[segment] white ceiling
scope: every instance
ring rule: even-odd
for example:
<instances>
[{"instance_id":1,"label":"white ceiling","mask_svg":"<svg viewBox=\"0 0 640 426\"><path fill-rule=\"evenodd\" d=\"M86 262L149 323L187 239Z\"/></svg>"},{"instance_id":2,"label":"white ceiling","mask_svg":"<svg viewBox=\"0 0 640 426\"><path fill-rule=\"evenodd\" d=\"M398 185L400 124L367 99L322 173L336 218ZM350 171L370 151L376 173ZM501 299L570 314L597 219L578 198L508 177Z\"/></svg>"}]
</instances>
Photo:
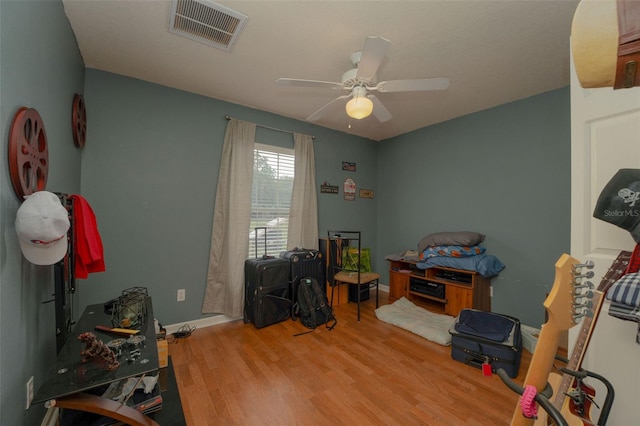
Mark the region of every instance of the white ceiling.
<instances>
[{"instance_id":1,"label":"white ceiling","mask_svg":"<svg viewBox=\"0 0 640 426\"><path fill-rule=\"evenodd\" d=\"M383 36L392 42L378 74L378 81L438 77L450 77L450 86L446 91L376 94L395 118L381 125L373 116L349 122L343 107L336 108L315 124L376 140L382 140L433 124L569 85L569 39L573 14L578 2L573 0L355 1L218 1L249 18L233 50L226 52L168 32L170 4L169 0L63 0L64 8L76 37L86 67L115 73L301 120L344 93L327 89L276 86L276 78L283 77L340 82L342 74L351 68L349 57L354 51L361 50L366 36Z\"/></svg>"}]
</instances>

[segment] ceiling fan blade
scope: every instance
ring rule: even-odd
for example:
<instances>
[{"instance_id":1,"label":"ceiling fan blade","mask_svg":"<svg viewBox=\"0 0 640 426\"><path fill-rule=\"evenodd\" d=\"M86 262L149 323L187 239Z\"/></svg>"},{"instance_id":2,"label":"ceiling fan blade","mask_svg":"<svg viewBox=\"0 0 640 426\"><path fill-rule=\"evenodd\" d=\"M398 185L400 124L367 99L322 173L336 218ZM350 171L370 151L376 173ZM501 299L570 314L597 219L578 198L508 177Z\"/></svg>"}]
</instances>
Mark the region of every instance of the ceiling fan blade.
<instances>
[{"instance_id":1,"label":"ceiling fan blade","mask_svg":"<svg viewBox=\"0 0 640 426\"><path fill-rule=\"evenodd\" d=\"M342 83L322 81L310 80L299 79L285 78L280 78L276 80L276 84L280 86L285 86L308 87L313 87L335 89L343 89Z\"/></svg>"},{"instance_id":2,"label":"ceiling fan blade","mask_svg":"<svg viewBox=\"0 0 640 426\"><path fill-rule=\"evenodd\" d=\"M366 38L358 67L357 78L366 80L370 80L374 78L381 64L390 45L390 41L382 37L374 36L370 36Z\"/></svg>"},{"instance_id":3,"label":"ceiling fan blade","mask_svg":"<svg viewBox=\"0 0 640 426\"><path fill-rule=\"evenodd\" d=\"M307 121L316 121L323 117L330 108L334 105L351 97L352 97L352 94L344 95L338 97L327 104L306 118Z\"/></svg>"},{"instance_id":4,"label":"ceiling fan blade","mask_svg":"<svg viewBox=\"0 0 640 426\"><path fill-rule=\"evenodd\" d=\"M378 83L375 89L381 92L395 92L420 91L443 90L449 88L449 78L432 78L428 79L419 79L397 80L387 81Z\"/></svg>"},{"instance_id":5,"label":"ceiling fan blade","mask_svg":"<svg viewBox=\"0 0 640 426\"><path fill-rule=\"evenodd\" d=\"M385 122L393 118L392 114L390 113L378 98L374 95L369 95L368 97L373 103L374 108L373 109L373 114L380 123Z\"/></svg>"}]
</instances>

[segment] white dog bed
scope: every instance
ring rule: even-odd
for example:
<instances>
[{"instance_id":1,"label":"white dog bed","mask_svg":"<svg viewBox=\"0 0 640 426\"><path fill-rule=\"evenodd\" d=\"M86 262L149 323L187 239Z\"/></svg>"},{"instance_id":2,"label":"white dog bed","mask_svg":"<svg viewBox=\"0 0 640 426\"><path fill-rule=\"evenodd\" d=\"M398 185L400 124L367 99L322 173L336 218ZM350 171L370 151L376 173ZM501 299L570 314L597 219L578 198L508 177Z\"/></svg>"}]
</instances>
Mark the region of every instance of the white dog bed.
<instances>
[{"instance_id":1,"label":"white dog bed","mask_svg":"<svg viewBox=\"0 0 640 426\"><path fill-rule=\"evenodd\" d=\"M402 328L436 343L447 346L451 344L451 336L448 332L454 323L455 318L447 315L442 315L431 312L414 304L403 296L392 304L382 306L375 310L376 317L383 321Z\"/></svg>"}]
</instances>

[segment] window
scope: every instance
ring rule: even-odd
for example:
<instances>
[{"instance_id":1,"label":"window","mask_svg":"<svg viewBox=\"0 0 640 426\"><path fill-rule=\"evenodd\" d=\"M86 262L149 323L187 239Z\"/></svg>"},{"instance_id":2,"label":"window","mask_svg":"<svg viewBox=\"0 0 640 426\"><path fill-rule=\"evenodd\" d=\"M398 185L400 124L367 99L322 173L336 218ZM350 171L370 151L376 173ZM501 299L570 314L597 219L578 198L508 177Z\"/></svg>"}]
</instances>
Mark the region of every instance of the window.
<instances>
[{"instance_id":1,"label":"window","mask_svg":"<svg viewBox=\"0 0 640 426\"><path fill-rule=\"evenodd\" d=\"M286 250L289 212L291 201L294 173L294 150L290 148L284 148L266 145L256 144L254 151L254 170L252 192L252 204L249 249L248 257L262 256L265 252L265 229L258 229L256 234L256 227L266 227L266 251L268 255L277 257L281 252Z\"/></svg>"}]
</instances>

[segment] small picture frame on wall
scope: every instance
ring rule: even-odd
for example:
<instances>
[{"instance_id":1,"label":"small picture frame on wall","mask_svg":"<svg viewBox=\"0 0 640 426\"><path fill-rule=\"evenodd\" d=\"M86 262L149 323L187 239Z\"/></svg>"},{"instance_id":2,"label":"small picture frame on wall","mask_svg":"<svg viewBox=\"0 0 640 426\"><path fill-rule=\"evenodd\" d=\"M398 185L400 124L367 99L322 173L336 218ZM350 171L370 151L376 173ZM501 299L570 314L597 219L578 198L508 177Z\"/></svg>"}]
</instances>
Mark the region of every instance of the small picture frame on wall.
<instances>
[{"instance_id":1,"label":"small picture frame on wall","mask_svg":"<svg viewBox=\"0 0 640 426\"><path fill-rule=\"evenodd\" d=\"M369 199L373 199L374 197L374 191L372 190L362 189L360 190L359 191L359 196L360 198Z\"/></svg>"},{"instance_id":2,"label":"small picture frame on wall","mask_svg":"<svg viewBox=\"0 0 640 426\"><path fill-rule=\"evenodd\" d=\"M348 171L355 172L356 170L356 163L352 162L342 161L342 170L344 171Z\"/></svg>"},{"instance_id":3,"label":"small picture frame on wall","mask_svg":"<svg viewBox=\"0 0 640 426\"><path fill-rule=\"evenodd\" d=\"M334 194L338 194L339 192L339 186L335 186L325 181L321 186L321 193Z\"/></svg>"},{"instance_id":4,"label":"small picture frame on wall","mask_svg":"<svg viewBox=\"0 0 640 426\"><path fill-rule=\"evenodd\" d=\"M344 183L343 186L344 200L349 201L354 201L356 198L356 184L351 178L347 178Z\"/></svg>"}]
</instances>

